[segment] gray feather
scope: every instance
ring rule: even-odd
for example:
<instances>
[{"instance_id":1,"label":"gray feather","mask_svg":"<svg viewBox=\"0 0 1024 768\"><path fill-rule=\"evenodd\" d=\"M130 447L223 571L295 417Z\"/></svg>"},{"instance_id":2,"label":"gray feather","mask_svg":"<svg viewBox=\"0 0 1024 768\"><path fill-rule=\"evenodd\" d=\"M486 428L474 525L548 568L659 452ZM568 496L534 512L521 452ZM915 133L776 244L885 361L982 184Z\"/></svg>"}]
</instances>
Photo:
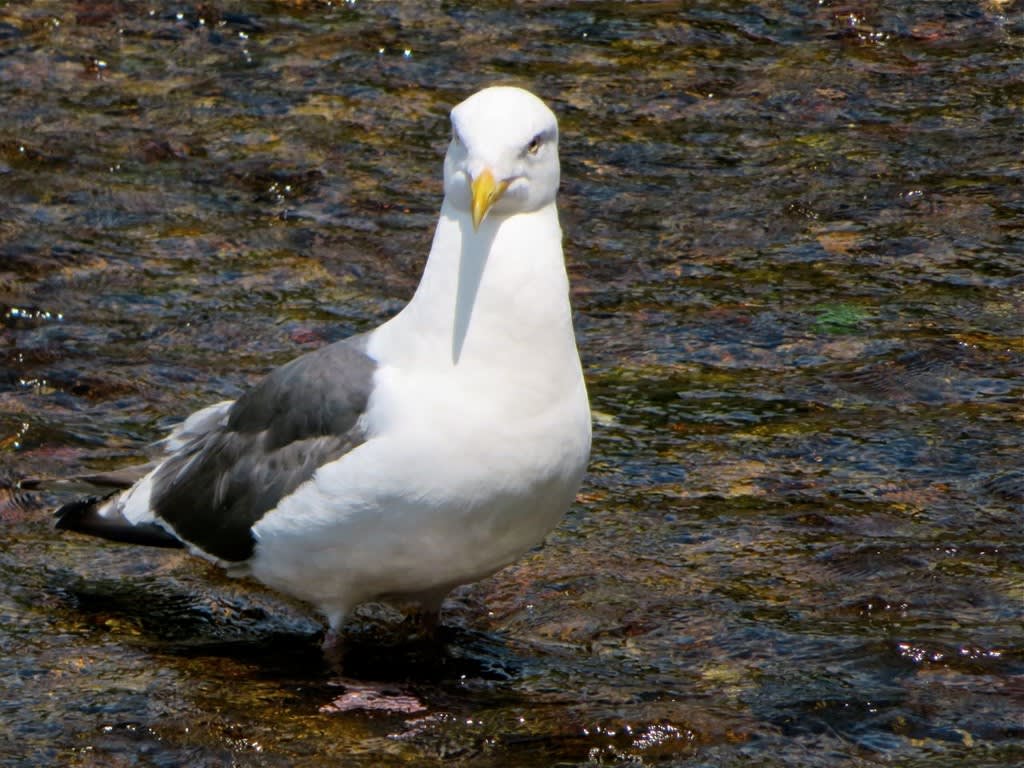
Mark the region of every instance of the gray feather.
<instances>
[{"instance_id":1,"label":"gray feather","mask_svg":"<svg viewBox=\"0 0 1024 768\"><path fill-rule=\"evenodd\" d=\"M371 392L375 362L361 351L362 340L357 337L312 352L278 368L230 407L226 424L213 424L210 430L192 438L182 449L165 461L155 474L151 503L154 513L186 541L226 561L240 562L251 556L255 543L251 527L303 482L311 478L318 467L342 456L366 440L358 424Z\"/></svg>"}]
</instances>

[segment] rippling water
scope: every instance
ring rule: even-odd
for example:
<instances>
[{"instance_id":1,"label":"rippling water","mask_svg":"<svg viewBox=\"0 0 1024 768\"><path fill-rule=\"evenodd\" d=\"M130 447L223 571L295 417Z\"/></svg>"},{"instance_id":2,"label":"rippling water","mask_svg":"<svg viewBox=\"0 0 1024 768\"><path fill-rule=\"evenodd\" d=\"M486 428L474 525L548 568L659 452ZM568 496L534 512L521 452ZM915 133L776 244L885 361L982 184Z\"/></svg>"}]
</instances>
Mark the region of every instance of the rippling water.
<instances>
[{"instance_id":1,"label":"rippling water","mask_svg":"<svg viewBox=\"0 0 1024 768\"><path fill-rule=\"evenodd\" d=\"M413 4L284 2L181 4L14 2L0 6L0 590L0 764L111 765L509 765L1008 766L1024 761L1024 483L1021 396L1024 392L1024 172L1024 8L1020 2L718 2L688 3ZM576 505L542 550L448 601L443 651L395 641L396 629L371 612L352 624L353 678L390 681L427 707L420 712L331 710L340 692L319 662L316 622L306 610L224 579L196 560L53 535L47 511L56 498L14 490L14 480L129 464L180 415L238 393L276 363L384 320L404 303L417 282L438 206L448 107L495 80L526 84L554 105L563 125L563 209L579 336L597 421L592 469Z\"/></svg>"}]
</instances>

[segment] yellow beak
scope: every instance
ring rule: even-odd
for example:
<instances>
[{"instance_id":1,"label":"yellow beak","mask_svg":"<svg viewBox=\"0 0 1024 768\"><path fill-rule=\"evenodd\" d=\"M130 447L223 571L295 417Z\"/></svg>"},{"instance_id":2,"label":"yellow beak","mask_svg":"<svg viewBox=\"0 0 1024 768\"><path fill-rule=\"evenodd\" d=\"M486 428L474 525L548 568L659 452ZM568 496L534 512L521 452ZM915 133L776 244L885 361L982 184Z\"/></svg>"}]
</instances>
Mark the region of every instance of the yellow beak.
<instances>
[{"instance_id":1,"label":"yellow beak","mask_svg":"<svg viewBox=\"0 0 1024 768\"><path fill-rule=\"evenodd\" d=\"M471 182L472 204L472 217L474 230L478 230L479 226L492 206L504 193L509 185L508 181L496 182L490 170L485 169Z\"/></svg>"}]
</instances>

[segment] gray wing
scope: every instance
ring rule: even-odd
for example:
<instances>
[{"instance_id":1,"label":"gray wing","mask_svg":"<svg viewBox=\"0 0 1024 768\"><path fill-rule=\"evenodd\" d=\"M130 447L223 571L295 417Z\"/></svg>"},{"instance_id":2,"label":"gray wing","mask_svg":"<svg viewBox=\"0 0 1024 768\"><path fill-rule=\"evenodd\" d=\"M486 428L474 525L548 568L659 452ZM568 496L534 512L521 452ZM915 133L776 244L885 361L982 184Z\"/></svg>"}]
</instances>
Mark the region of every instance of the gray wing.
<instances>
[{"instance_id":1,"label":"gray wing","mask_svg":"<svg viewBox=\"0 0 1024 768\"><path fill-rule=\"evenodd\" d=\"M185 541L225 561L243 561L252 555L255 543L251 527L325 463L337 459L366 440L358 424L371 392L375 362L361 350L361 340L358 336L311 352L277 369L232 405L225 422L194 438L162 464L155 473L151 501L152 512Z\"/></svg>"}]
</instances>

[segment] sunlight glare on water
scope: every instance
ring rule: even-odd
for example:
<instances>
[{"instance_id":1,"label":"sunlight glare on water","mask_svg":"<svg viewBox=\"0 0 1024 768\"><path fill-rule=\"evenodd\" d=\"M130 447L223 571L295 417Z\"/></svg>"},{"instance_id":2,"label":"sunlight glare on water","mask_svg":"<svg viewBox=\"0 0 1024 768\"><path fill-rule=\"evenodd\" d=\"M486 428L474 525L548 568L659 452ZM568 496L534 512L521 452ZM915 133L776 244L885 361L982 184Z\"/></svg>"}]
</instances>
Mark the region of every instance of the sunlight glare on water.
<instances>
[{"instance_id":1,"label":"sunlight glare on water","mask_svg":"<svg viewBox=\"0 0 1024 768\"><path fill-rule=\"evenodd\" d=\"M1024 757L1022 467L1024 196L1020 135L1024 8L1017 2L717 2L691 4L535 3L524 5L268 2L162 6L14 1L0 8L0 415L0 667L4 765L329 765L599 766L1010 766ZM14 481L131 465L175 420L204 405L237 396L275 364L384 321L415 289L437 215L448 109L483 84L512 81L532 88L559 113L563 185L560 201L579 340L595 415L594 458L576 505L543 547L486 581L458 590L446 605L442 651L401 642L391 614L367 608L350 626L353 679L393 685L392 695L347 698L320 661L317 620L305 608L232 580L181 553L140 551L53 533L48 512L58 498L17 488Z\"/></svg>"}]
</instances>

